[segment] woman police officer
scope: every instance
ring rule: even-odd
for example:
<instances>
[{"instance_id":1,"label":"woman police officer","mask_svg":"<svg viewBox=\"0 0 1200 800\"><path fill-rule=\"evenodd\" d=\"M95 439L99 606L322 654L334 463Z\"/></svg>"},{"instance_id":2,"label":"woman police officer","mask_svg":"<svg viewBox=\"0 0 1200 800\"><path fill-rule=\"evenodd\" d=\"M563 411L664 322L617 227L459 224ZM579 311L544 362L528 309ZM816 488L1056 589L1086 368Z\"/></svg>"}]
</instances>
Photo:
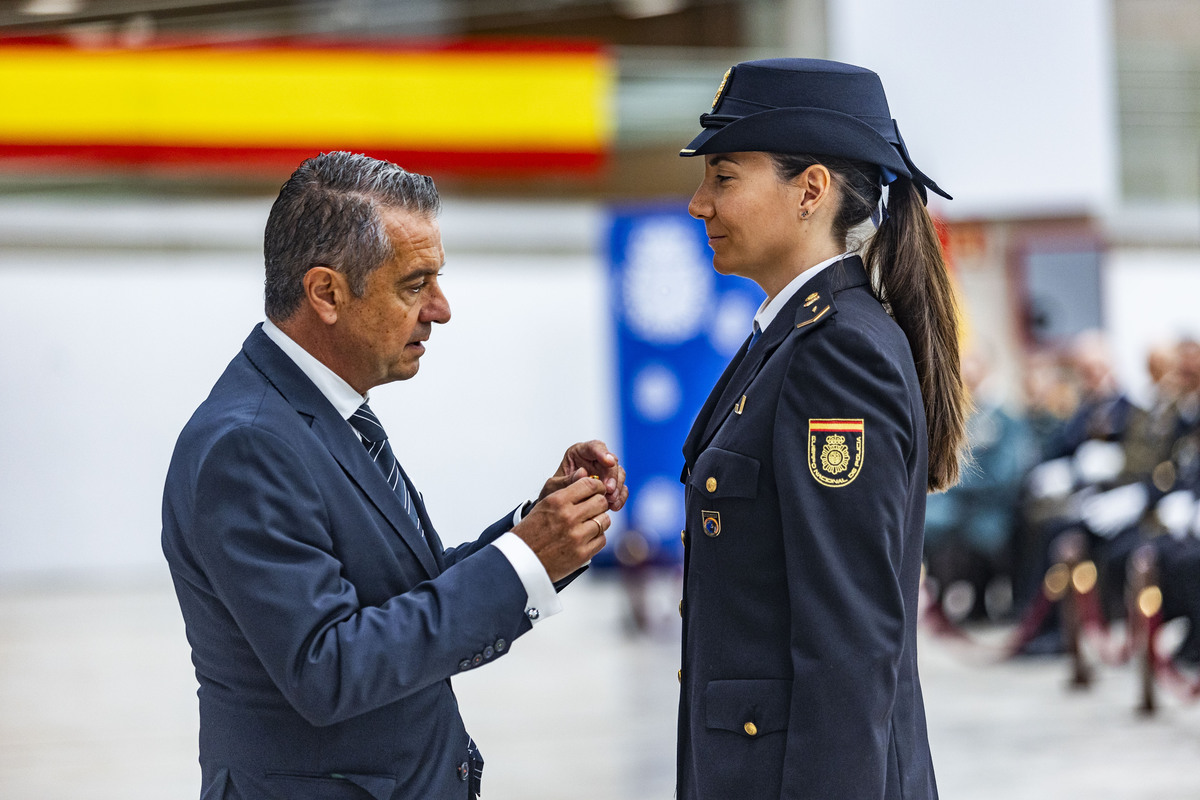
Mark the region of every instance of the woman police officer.
<instances>
[{"instance_id":1,"label":"woman police officer","mask_svg":"<svg viewBox=\"0 0 1200 800\"><path fill-rule=\"evenodd\" d=\"M876 73L846 64L805 58L740 62L726 73L702 131L680 155L704 158L704 178L688 209L705 223L717 272L751 278L768 294L755 319L755 332L729 365L702 408L684 445L686 497L685 567L677 793L680 800L936 798L915 650L926 492L950 486L957 478L966 402L960 378L955 305L936 232L924 205L927 189L947 197L909 158ZM846 244L852 229L877 214L883 218L860 259Z\"/></svg>"}]
</instances>

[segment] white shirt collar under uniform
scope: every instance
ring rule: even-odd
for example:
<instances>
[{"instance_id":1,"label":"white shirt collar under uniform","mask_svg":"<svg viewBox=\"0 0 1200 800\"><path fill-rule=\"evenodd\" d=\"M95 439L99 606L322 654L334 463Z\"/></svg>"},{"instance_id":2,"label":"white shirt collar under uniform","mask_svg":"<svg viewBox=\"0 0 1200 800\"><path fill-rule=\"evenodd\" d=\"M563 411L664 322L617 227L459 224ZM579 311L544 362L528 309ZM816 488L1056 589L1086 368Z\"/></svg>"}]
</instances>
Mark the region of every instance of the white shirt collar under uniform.
<instances>
[{"instance_id":1,"label":"white shirt collar under uniform","mask_svg":"<svg viewBox=\"0 0 1200 800\"><path fill-rule=\"evenodd\" d=\"M763 301L754 317L754 322L759 330L764 332L787 302L809 281L823 270L849 256L852 252L848 251L831 258L803 271L790 282L773 298Z\"/></svg>"},{"instance_id":2,"label":"white shirt collar under uniform","mask_svg":"<svg viewBox=\"0 0 1200 800\"><path fill-rule=\"evenodd\" d=\"M263 324L263 331L304 373L330 402L341 416L347 420L369 397L364 397L332 370L288 336L268 319Z\"/></svg>"}]
</instances>

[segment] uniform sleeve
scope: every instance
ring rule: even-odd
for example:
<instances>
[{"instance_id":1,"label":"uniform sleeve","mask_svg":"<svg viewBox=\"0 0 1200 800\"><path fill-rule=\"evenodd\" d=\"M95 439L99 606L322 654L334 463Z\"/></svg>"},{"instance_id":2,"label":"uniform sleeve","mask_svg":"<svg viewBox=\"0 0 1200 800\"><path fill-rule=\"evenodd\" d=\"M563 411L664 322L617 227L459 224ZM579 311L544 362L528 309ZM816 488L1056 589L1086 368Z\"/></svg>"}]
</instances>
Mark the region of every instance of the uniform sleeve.
<instances>
[{"instance_id":1,"label":"uniform sleeve","mask_svg":"<svg viewBox=\"0 0 1200 800\"><path fill-rule=\"evenodd\" d=\"M364 607L335 552L328 509L320 487L293 447L271 433L246 425L224 434L211 448L197 474L190 546L212 589L276 687L299 713L314 725L332 724L391 703L462 670L463 653L474 653L482 642L511 641L531 627L522 613L526 595L513 569L498 550L486 547L442 573L379 605Z\"/></svg>"},{"instance_id":2,"label":"uniform sleeve","mask_svg":"<svg viewBox=\"0 0 1200 800\"><path fill-rule=\"evenodd\" d=\"M784 796L868 798L878 796L887 781L890 723L905 632L905 612L899 576L914 446L912 392L896 367L863 332L827 325L793 356L778 407L773 448L781 512L790 603L793 683L785 769Z\"/></svg>"}]
</instances>

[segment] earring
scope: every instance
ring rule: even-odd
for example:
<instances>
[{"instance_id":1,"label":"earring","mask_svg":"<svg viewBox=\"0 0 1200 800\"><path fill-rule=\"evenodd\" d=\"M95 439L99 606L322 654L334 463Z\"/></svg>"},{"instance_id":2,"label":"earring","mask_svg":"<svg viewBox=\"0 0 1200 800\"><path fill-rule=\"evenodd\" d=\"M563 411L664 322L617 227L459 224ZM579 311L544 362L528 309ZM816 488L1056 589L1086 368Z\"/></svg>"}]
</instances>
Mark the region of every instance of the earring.
<instances>
[{"instance_id":1,"label":"earring","mask_svg":"<svg viewBox=\"0 0 1200 800\"><path fill-rule=\"evenodd\" d=\"M808 214L809 214L808 210L802 210L801 215L802 218L807 218Z\"/></svg>"}]
</instances>

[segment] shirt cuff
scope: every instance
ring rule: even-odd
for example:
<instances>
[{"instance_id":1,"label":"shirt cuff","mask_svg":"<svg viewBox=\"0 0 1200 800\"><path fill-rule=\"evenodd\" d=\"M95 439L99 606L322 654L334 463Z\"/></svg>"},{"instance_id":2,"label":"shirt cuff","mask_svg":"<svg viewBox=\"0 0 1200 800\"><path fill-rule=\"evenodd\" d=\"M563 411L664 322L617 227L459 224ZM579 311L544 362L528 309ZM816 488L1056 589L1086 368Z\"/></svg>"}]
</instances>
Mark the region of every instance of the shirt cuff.
<instances>
[{"instance_id":1,"label":"shirt cuff","mask_svg":"<svg viewBox=\"0 0 1200 800\"><path fill-rule=\"evenodd\" d=\"M534 626L540 621L559 613L562 609L561 603L547 572L534 552L520 537L510 531L503 534L492 543L503 554L513 567L527 594L525 614Z\"/></svg>"}]
</instances>

